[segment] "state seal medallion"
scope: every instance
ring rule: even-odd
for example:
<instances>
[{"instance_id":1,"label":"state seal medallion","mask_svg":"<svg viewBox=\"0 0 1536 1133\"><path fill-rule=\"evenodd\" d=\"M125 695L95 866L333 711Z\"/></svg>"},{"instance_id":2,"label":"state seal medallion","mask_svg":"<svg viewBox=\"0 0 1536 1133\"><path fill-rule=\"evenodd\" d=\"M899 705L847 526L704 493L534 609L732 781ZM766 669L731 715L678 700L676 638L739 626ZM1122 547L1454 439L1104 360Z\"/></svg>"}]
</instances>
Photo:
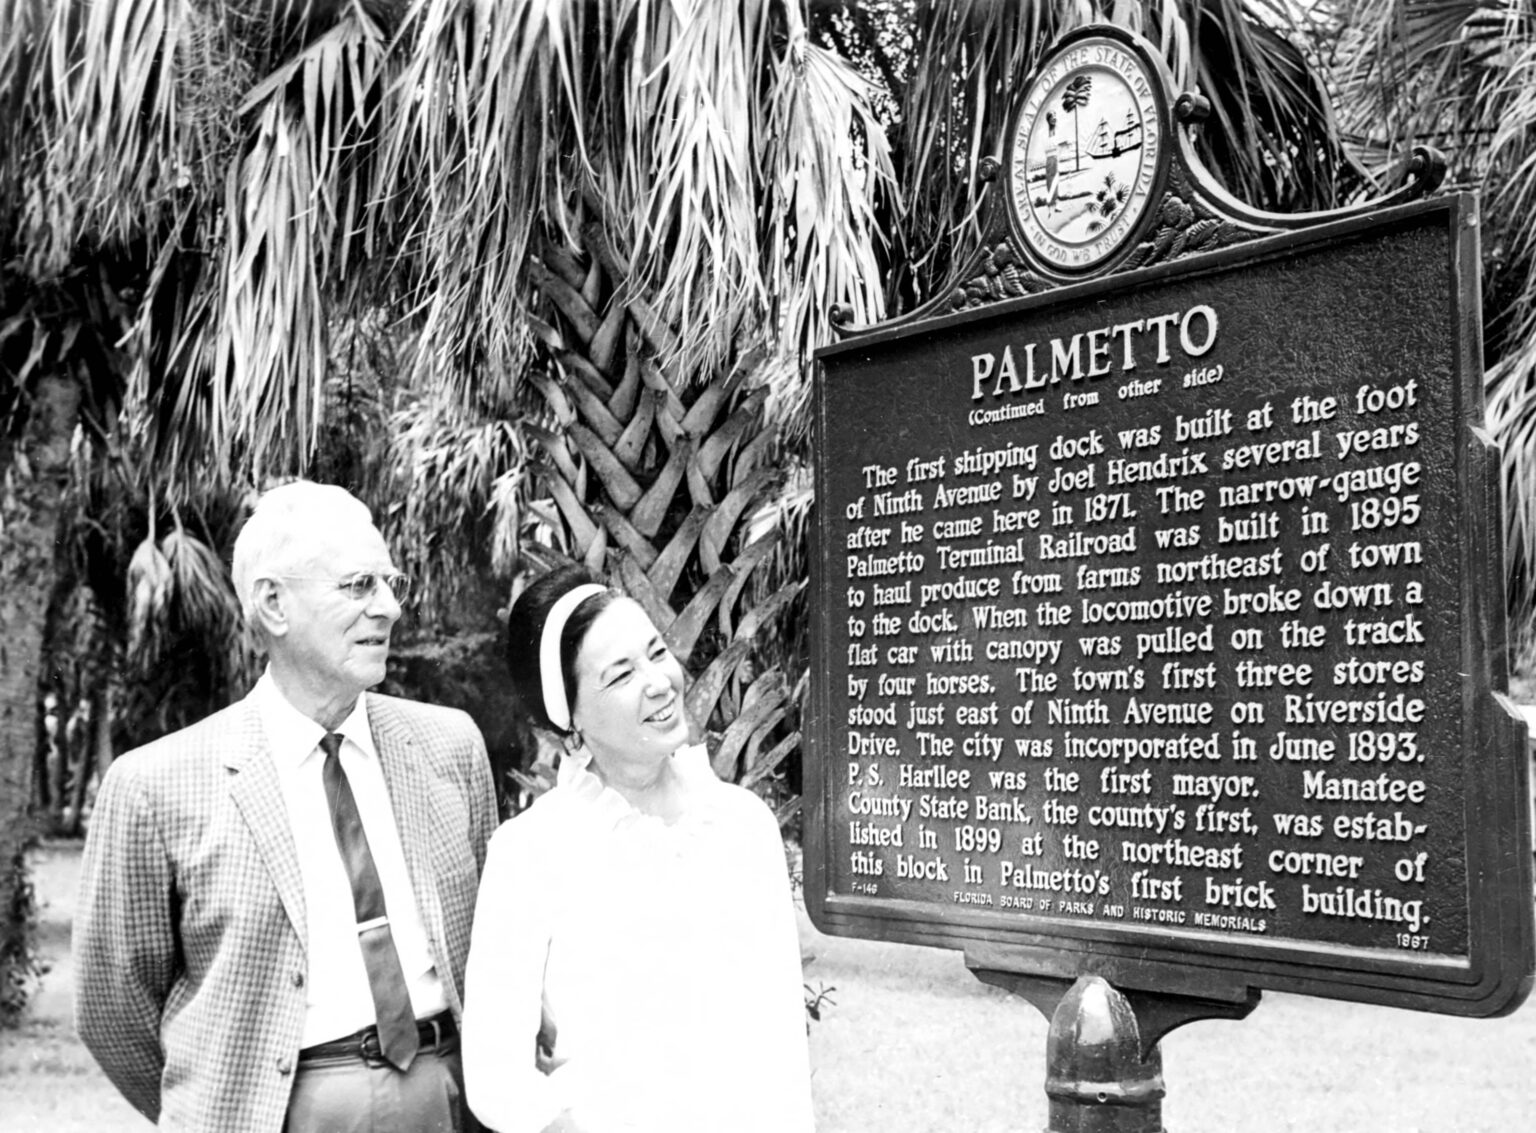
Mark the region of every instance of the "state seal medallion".
<instances>
[{"instance_id":1,"label":"state seal medallion","mask_svg":"<svg viewBox=\"0 0 1536 1133\"><path fill-rule=\"evenodd\" d=\"M1028 88L1009 136L1008 164L1011 211L1023 242L1048 267L1068 273L1093 269L1113 257L1138 230L1164 167L1162 125L1166 99L1158 73L1132 46L1102 33L1075 38L1044 62Z\"/></svg>"}]
</instances>

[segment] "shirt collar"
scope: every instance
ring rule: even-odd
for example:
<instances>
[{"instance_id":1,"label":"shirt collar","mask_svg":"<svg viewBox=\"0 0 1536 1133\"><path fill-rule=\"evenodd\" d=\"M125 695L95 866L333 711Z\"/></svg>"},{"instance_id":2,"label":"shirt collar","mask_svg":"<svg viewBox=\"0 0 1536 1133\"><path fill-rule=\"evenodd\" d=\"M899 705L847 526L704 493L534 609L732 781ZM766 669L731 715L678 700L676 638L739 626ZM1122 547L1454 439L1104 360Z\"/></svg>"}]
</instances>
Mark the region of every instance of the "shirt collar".
<instances>
[{"instance_id":1,"label":"shirt collar","mask_svg":"<svg viewBox=\"0 0 1536 1133\"><path fill-rule=\"evenodd\" d=\"M592 767L592 756L584 747L574 752L562 751L556 773L556 786L568 797L581 800L601 824L620 829L639 823L662 825L660 821L638 811L614 789L604 784ZM708 818L711 812L709 801L717 797L708 789L719 784L710 763L705 745L684 745L670 756L674 770L694 797L688 813L696 821Z\"/></svg>"},{"instance_id":2,"label":"shirt collar","mask_svg":"<svg viewBox=\"0 0 1536 1133\"><path fill-rule=\"evenodd\" d=\"M326 733L324 728L298 710L285 698L272 677L269 666L251 692L275 761L280 769L296 768L318 749L319 741ZM371 759L377 757L367 711L367 694L359 694L353 710L336 730Z\"/></svg>"}]
</instances>

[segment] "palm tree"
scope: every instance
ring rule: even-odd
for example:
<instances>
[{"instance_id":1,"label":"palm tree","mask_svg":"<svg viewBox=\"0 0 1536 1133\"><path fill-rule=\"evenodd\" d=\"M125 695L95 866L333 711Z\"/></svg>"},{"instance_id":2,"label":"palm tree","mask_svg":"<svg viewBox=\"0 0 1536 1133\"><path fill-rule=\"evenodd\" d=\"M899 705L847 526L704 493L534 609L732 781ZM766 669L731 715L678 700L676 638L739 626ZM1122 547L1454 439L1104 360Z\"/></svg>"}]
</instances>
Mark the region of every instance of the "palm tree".
<instances>
[{"instance_id":1,"label":"palm tree","mask_svg":"<svg viewBox=\"0 0 1536 1133\"><path fill-rule=\"evenodd\" d=\"M870 85L808 38L794 7L744 5L690 18L658 6L636 24L579 18L569 25L507 27L491 53L534 57L560 83L506 91L507 75L488 75L468 96L496 106L528 106L526 116L492 123L504 147L536 151L545 180L531 187L544 217L523 281L536 362L530 373L541 400L529 430L541 453L525 515L535 559L539 543L620 577L644 603L696 674L691 708L720 735L716 764L730 777L758 778L795 746L766 740L784 716L789 678L750 655L756 632L803 589L799 580L755 581L779 544L770 533L750 548L743 533L753 504L783 476L764 414L776 397L803 403L806 386L797 373L809 344L826 339L830 298L871 320L880 314L872 202L891 175L880 131L865 105ZM427 91L464 70L463 61L434 54L435 43L418 55L409 83ZM440 211L444 262L470 279L484 274L456 236L457 217ZM502 202L479 196L454 175L433 182L433 195L494 214ZM462 137L446 104L422 108L437 116L430 124L404 124L413 136ZM437 164L476 177L468 143ZM443 33L442 47L457 51L460 39ZM493 227L496 216L485 215L471 227Z\"/></svg>"},{"instance_id":2,"label":"palm tree","mask_svg":"<svg viewBox=\"0 0 1536 1133\"><path fill-rule=\"evenodd\" d=\"M1089 75L1077 75L1068 85L1062 95L1061 104L1064 111L1073 113L1074 122L1074 172L1081 169L1079 110L1089 103L1092 91L1092 81Z\"/></svg>"},{"instance_id":3,"label":"palm tree","mask_svg":"<svg viewBox=\"0 0 1536 1133\"><path fill-rule=\"evenodd\" d=\"M982 213L976 208L974 175L983 158L996 155L1020 78L1033 70L1057 37L1104 11L1145 36L1160 50L1179 89L1196 89L1212 102L1210 122L1194 141L1207 166L1239 198L1267 210L1289 212L1333 207L1357 192L1363 180L1343 147L1328 94L1308 63L1310 39L1279 34L1289 18L1284 0L1188 0L1130 5L994 4L967 0L819 0L814 28L890 94L878 102L890 133L903 210L880 218L892 246L887 275L887 308L897 313L924 304L949 283L947 272L981 242Z\"/></svg>"},{"instance_id":4,"label":"palm tree","mask_svg":"<svg viewBox=\"0 0 1536 1133\"><path fill-rule=\"evenodd\" d=\"M39 676L49 607L57 570L55 547L71 475L73 439L80 421L98 428L113 415L117 336L121 331L113 263L82 264L49 280L21 278L13 267L15 246L0 229L0 379L6 427L0 445L0 573L5 582L0 600L0 699L5 723L0 728L0 1025L9 1020L21 1004L30 966L26 932L31 915L21 860L33 832L28 811L31 771L39 743Z\"/></svg>"},{"instance_id":5,"label":"palm tree","mask_svg":"<svg viewBox=\"0 0 1536 1133\"><path fill-rule=\"evenodd\" d=\"M375 310L389 312L412 346L412 395L386 420L413 420L412 471L453 434L496 437L474 480L496 495L499 547L516 546L525 500L518 473L524 446L505 426L541 416L564 444L569 421L538 405L523 378L537 343L542 373L571 366L528 330L550 284L524 269L533 233L547 265L601 211L626 262L600 268L623 293L591 296L611 309L597 343L648 387L671 384L672 399L635 398L633 469L648 478L657 452L683 438L693 459L663 463L662 479L698 498L687 535L657 555L690 587L706 585L698 565L728 552L751 493L734 480L753 462L769 465L768 445L748 445L767 391L744 389L765 320L775 321L775 349L795 354L826 333L829 299L878 318L872 208L884 167L877 128L848 144L861 119L859 79L807 39L796 8L746 3L721 18L645 4L621 22L597 5L572 11L454 3L207 6L184 0L125 0L117 6L8 0L0 9L0 236L6 255L5 317L11 386L38 408L26 420L50 427L60 459L29 464L52 489L31 528L12 514L6 534L48 549L81 387L64 360L34 349L18 332L19 290L51 286L111 250L133 270L113 293L134 331L100 336L127 346L109 376L144 407L145 460L228 486L313 467L329 397L326 361L332 327ZM660 591L682 612L667 622L675 637L752 638L750 620L709 615L737 607L743 586L714 586L712 604L688 605L683 588ZM32 721L38 651L12 636L11 720ZM441 480L416 475L406 505L388 519L429 537L445 509L430 506ZM753 714L754 732L726 744L748 750L783 694L770 680L739 700ZM47 608L48 555L43 554L30 572L39 588L8 587L8 598L32 613ZM671 536L671 498L655 485L634 526ZM698 687L723 687L742 678L743 648ZM152 540L138 559L149 596L165 548ZM35 727L18 729L10 766L29 768Z\"/></svg>"},{"instance_id":6,"label":"palm tree","mask_svg":"<svg viewBox=\"0 0 1536 1133\"><path fill-rule=\"evenodd\" d=\"M931 187L917 177L896 191L875 192L897 173L884 157L887 128L939 145L940 134L878 117L937 108L1000 127L1006 100L993 88L1035 25L1015 8L954 3L918 6L910 42L886 34L880 18L860 22L862 39L843 27L840 44L867 63L890 43L906 43L884 62L866 67L867 83L809 41L792 5L783 7L783 28L731 15L704 30L657 10L649 38L601 22L584 59L573 44L562 55L552 29L531 37L535 54L544 46L564 88L578 92L615 80L586 71L590 59L623 59L636 68L622 85L645 96L578 115L575 98L539 107L587 159L578 167L552 160L543 199L554 213L528 274L540 292L530 324L547 367L533 371L555 419L536 481L549 490L547 538L567 554L620 574L636 592L646 592L645 563L658 556L666 569L650 609L660 625L680 627L673 643L707 676L722 657L744 674L715 723L728 735L758 670L737 657L734 623L756 630L760 620L722 609L714 639L692 636L722 585L730 598L752 592L728 583L723 548L737 547L737 571L754 571L758 553L742 530L678 564L662 548L685 554L701 509L719 500L744 521L743 505L769 488L774 496L758 513L803 532L808 429L806 352L828 332L814 300L841 302L855 321L870 322L885 306L866 287L885 275L875 216L899 233L905 225L896 202L925 200ZM756 367L778 373L766 403L769 445L762 454L743 444L741 459L719 465L718 445L702 431L689 437L712 462L698 467L675 439L681 420L699 429L720 402L739 411L717 418L740 429ZM677 111L696 91L751 92L744 76L766 65L766 100L742 93L734 108L707 106L706 118L745 122L738 145L761 128L761 181L720 179L731 171L750 168L751 153L700 149L710 132ZM1271 136L1286 139L1316 124L1260 61L1253 84L1266 93L1230 112L1235 121L1273 124ZM792 538L774 553L757 596L772 603L786 602L805 575L802 543ZM932 76L955 77L957 68L935 62L962 60L994 81L934 89ZM759 227L728 224L734 192L752 192ZM466 147L443 156L438 168L473 171L474 153ZM1199 60L1174 30L1164 30L1189 72ZM430 90L438 70L423 58L410 85ZM706 718L717 679L699 681L698 715ZM753 777L733 761L739 741L724 745L720 769ZM658 184L635 185L637 168L669 171ZM752 39L757 31L782 33L781 54ZM637 389L667 400L666 414L636 400ZM907 154L907 170L934 170L933 158ZM705 529L717 537L732 530L716 512ZM451 181L441 191L456 201L471 197ZM853 139L863 144L854 161L838 160ZM526 35L505 52L519 59L530 40ZM903 295L892 287L884 301L897 308ZM637 131L636 116L664 128ZM683 219L687 200L704 205Z\"/></svg>"},{"instance_id":7,"label":"palm tree","mask_svg":"<svg viewBox=\"0 0 1536 1133\"><path fill-rule=\"evenodd\" d=\"M244 488L172 477L142 454L141 406L129 404L101 444L73 444L71 470L58 527L57 573L46 626L43 678L55 697L61 717L83 723L76 736L65 726L58 779L47 802L48 824L58 833L78 834L92 782L123 746L136 746L203 717L225 704L230 690L250 687L256 672L255 659L243 635L239 608L225 563L246 502Z\"/></svg>"},{"instance_id":8,"label":"palm tree","mask_svg":"<svg viewBox=\"0 0 1536 1133\"><path fill-rule=\"evenodd\" d=\"M1011 86L1055 36L1093 13L1085 4L1003 5L956 0L813 3L749 0L693 7L652 0L561 5L425 0L205 4L189 0L0 0L0 260L7 264L0 327L10 335L9 389L41 407L53 388L98 405L70 352L83 340L46 312L17 324L22 298L109 262L117 266L100 340L117 350L101 372L136 406L145 461L233 490L286 472L332 469L384 494L384 514L447 594L462 546L443 526L491 543L497 566L541 545L616 573L639 593L695 670L698 715L717 733L716 763L736 778L768 774L795 745L806 511L808 351L832 334L832 308L863 324L927 300L979 235L972 171L998 144ZM1232 189L1256 203L1330 201L1342 163L1330 144L1326 108L1295 50L1236 0L1113 8L1158 42L1182 82L1202 81L1222 128L1205 149ZM337 391L334 344L379 319L396 345L393 378ZM384 462L336 461L339 412L392 433ZM16 647L8 719L31 720L36 662ZM53 514L40 509L27 543L45 580ZM62 347L36 363L17 326L44 328ZM67 396L51 418L54 438L69 438L80 415ZM27 737L17 734L11 755L31 761Z\"/></svg>"},{"instance_id":9,"label":"palm tree","mask_svg":"<svg viewBox=\"0 0 1536 1133\"><path fill-rule=\"evenodd\" d=\"M0 701L9 710L0 737L0 909L0 1025L9 1022L20 1008L32 966L27 941L31 909L22 860L32 832L28 819L29 777L38 743L37 679L52 572L51 550L68 463L68 439L79 402L79 385L67 378L45 374L30 386L25 427L8 445L7 465L23 465L8 481L0 506L4 533L0 540L0 568L6 581L0 601L0 631L5 633L6 648L0 655Z\"/></svg>"}]
</instances>

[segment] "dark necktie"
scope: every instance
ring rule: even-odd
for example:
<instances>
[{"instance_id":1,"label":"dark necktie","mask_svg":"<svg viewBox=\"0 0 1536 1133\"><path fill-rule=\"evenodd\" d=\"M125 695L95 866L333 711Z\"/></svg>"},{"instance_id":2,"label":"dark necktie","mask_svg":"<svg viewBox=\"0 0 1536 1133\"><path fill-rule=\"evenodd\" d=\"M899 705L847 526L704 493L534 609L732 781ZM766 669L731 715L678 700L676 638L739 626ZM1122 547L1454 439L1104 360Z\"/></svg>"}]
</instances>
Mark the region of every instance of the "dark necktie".
<instances>
[{"instance_id":1,"label":"dark necktie","mask_svg":"<svg viewBox=\"0 0 1536 1133\"><path fill-rule=\"evenodd\" d=\"M351 883L359 941L375 1007L382 1056L401 1070L408 1069L418 1050L419 1039L405 979L391 933L383 891L351 787L338 757L343 736L328 732L319 743L325 754L322 776L337 844Z\"/></svg>"}]
</instances>

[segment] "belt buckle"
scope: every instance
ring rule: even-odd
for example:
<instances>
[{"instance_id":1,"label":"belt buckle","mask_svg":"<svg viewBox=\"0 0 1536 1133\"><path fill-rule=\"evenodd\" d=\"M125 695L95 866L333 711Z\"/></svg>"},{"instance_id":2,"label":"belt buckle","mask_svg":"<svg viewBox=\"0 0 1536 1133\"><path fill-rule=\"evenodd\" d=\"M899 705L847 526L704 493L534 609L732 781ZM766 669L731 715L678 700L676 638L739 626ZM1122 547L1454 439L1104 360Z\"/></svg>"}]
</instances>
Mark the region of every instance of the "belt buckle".
<instances>
[{"instance_id":1,"label":"belt buckle","mask_svg":"<svg viewBox=\"0 0 1536 1133\"><path fill-rule=\"evenodd\" d=\"M377 1028L368 1028L361 1037L358 1044L359 1055L366 1064L376 1068L387 1064L387 1060L383 1056Z\"/></svg>"}]
</instances>

